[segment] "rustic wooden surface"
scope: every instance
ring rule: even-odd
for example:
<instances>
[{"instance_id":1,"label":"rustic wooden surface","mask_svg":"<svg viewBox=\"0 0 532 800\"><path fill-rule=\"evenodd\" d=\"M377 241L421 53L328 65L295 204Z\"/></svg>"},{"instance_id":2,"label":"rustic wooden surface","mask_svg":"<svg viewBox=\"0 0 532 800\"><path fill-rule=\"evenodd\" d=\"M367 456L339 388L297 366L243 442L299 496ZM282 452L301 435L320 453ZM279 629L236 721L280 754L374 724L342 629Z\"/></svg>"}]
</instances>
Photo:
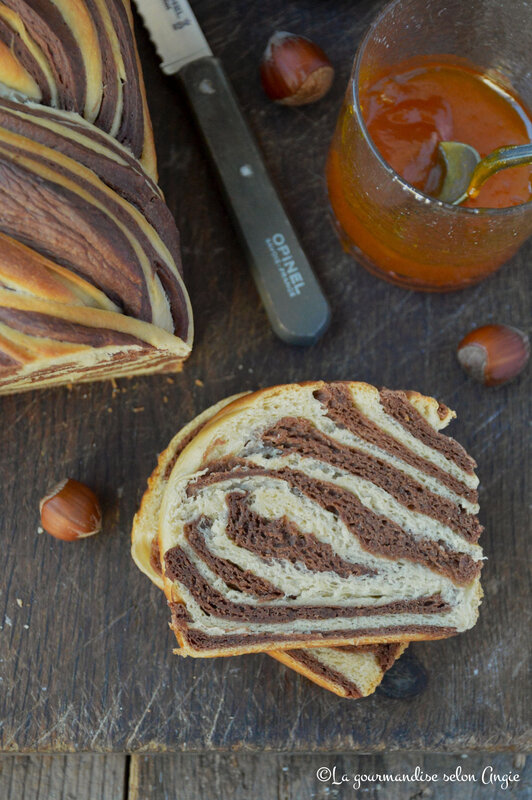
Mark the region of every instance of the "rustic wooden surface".
<instances>
[{"instance_id":1,"label":"rustic wooden surface","mask_svg":"<svg viewBox=\"0 0 532 800\"><path fill-rule=\"evenodd\" d=\"M532 796L532 759L519 755L513 756L501 754L447 755L412 753L370 756L344 755L300 755L212 753L202 755L178 754L155 756L96 755L0 756L0 796L5 800L204 800L209 797L218 800L247 800L251 797L269 800L388 800L463 800L499 800L507 795L514 800L529 800ZM404 775L415 777L416 767L426 775L437 776L437 783L425 779L393 783L389 780L378 781L376 775ZM501 783L489 783L489 774L520 776L509 789L501 790ZM371 775L375 780L363 780L355 785L356 775ZM450 780L460 772L461 782ZM342 781L344 775L351 780Z\"/></svg>"},{"instance_id":2,"label":"rustic wooden surface","mask_svg":"<svg viewBox=\"0 0 532 800\"><path fill-rule=\"evenodd\" d=\"M214 50L223 60L290 213L328 294L334 314L331 329L313 349L290 348L273 338L188 115L172 81L163 77L145 33L138 31L159 151L161 182L182 232L184 264L197 324L194 352L182 375L63 388L1 399L0 506L2 581L0 596L0 748L4 751L205 751L217 749L377 752L404 749L448 751L527 749L530 745L530 709L526 692L528 625L523 615L529 594L527 504L529 494L526 426L531 385L527 376L494 392L473 384L459 369L453 350L469 328L491 320L526 327L530 316L528 275L532 249L527 245L506 269L473 289L443 296L411 293L376 280L343 254L327 219L323 172L326 151L356 45L377 5L369 0L303 0L250 3L246 0L195 0L195 9ZM163 596L137 570L127 553L130 524L156 456L182 424L213 402L242 389L311 378L360 379L394 388L413 388L432 394L456 409L460 417L451 430L479 460L484 545L488 559L484 573L485 598L477 628L452 640L414 645L406 667L420 692L408 700L379 693L356 704L329 694L264 655L201 661L174 657ZM269 33L278 28L303 32L318 40L331 55L338 73L331 95L314 106L298 109L277 108L263 97L257 75L259 57ZM38 533L38 500L52 483L67 475L86 481L101 494L105 510L104 533L92 540L66 545Z\"/></svg>"},{"instance_id":3,"label":"rustic wooden surface","mask_svg":"<svg viewBox=\"0 0 532 800\"><path fill-rule=\"evenodd\" d=\"M4 756L0 758L0 796L5 800L128 800L129 783L126 756L80 754L70 756L58 755Z\"/></svg>"},{"instance_id":4,"label":"rustic wooden surface","mask_svg":"<svg viewBox=\"0 0 532 800\"><path fill-rule=\"evenodd\" d=\"M334 756L276 755L211 754L194 756L183 754L168 756L132 756L127 800L200 800L211 797L221 800L248 800L251 796L265 800L392 800L498 800L508 795L514 800L530 800L532 793L531 759L524 763L503 755L446 756L430 754L405 753L390 755L367 756L341 755ZM426 781L384 782L365 780L355 785L356 775L414 775L417 766L426 774L439 776L437 782ZM501 790L501 786L482 782L482 774L487 781L490 765L494 773L519 775L520 780L512 785L512 789ZM473 778L460 782L449 779L459 771ZM316 775L320 769L321 782ZM343 775L350 779L342 782Z\"/></svg>"},{"instance_id":5,"label":"rustic wooden surface","mask_svg":"<svg viewBox=\"0 0 532 800\"><path fill-rule=\"evenodd\" d=\"M517 767L509 756L447 756L410 753L385 756L359 757L351 755L325 756L287 756L269 754L260 758L252 755L225 754L156 756L132 756L127 800L201 800L210 796L223 800L248 800L252 796L264 800L379 800L498 800L506 795L521 800L532 797L531 770L530 763ZM417 766L426 774L439 775L436 783L428 781L397 782L362 781L357 789L354 776L365 774L413 775ZM512 790L501 791L500 785L482 784L482 772L491 765L497 774L519 774L520 781L512 785ZM461 782L444 781L444 775L451 776L459 771L476 778ZM316 776L321 767L321 782ZM342 783L342 775L350 779Z\"/></svg>"}]
</instances>

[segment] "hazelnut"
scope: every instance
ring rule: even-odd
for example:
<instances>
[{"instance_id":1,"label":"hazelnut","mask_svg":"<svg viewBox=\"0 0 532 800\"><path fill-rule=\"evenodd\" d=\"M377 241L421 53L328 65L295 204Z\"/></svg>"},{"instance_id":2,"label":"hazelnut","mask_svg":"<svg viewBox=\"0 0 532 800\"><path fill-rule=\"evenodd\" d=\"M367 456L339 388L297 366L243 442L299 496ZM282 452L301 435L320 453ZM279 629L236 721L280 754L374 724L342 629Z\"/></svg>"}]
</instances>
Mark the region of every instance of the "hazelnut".
<instances>
[{"instance_id":1,"label":"hazelnut","mask_svg":"<svg viewBox=\"0 0 532 800\"><path fill-rule=\"evenodd\" d=\"M320 47L307 38L284 31L278 31L271 36L266 47L260 69L263 88L269 98L283 105L300 105L315 102L325 95L330 88L334 77L334 70L328 58Z\"/></svg>"},{"instance_id":2,"label":"hazelnut","mask_svg":"<svg viewBox=\"0 0 532 800\"><path fill-rule=\"evenodd\" d=\"M101 511L98 499L92 490L84 484L72 479L65 479L52 489L40 502L41 525L48 533L57 538L66 541L72 541L96 534L101 530Z\"/></svg>"},{"instance_id":3,"label":"hazelnut","mask_svg":"<svg viewBox=\"0 0 532 800\"><path fill-rule=\"evenodd\" d=\"M511 380L521 372L528 361L530 348L528 336L518 329L509 326L492 324L475 329L466 335L459 344L457 352L457 357L464 370L476 380L487 386L496 386Z\"/></svg>"}]
</instances>

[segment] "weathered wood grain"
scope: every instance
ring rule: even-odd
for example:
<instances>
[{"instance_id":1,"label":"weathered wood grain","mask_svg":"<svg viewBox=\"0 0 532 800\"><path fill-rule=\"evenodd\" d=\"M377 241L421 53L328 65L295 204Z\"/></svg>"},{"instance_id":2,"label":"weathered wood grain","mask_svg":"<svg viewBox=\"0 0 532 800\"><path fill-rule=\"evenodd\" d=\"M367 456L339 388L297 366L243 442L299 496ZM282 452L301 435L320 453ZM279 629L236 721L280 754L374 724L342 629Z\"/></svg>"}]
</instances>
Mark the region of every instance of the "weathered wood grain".
<instances>
[{"instance_id":1,"label":"weathered wood grain","mask_svg":"<svg viewBox=\"0 0 532 800\"><path fill-rule=\"evenodd\" d=\"M532 795L532 771L529 758L527 766L517 768L512 757L505 755L446 756L412 753L395 755L359 756L348 754L333 756L286 756L267 754L259 757L241 754L209 754L197 756L183 754L151 757L132 756L128 800L200 800L210 797L220 800L248 800L251 796L265 800L358 800L432 800L498 800L507 795L516 800L528 800ZM394 782L386 779L379 781L377 775L414 776L416 767L426 775L437 775L438 779L417 781ZM490 766L499 776L519 774L520 780L503 791L500 784L489 784ZM355 777L364 775L375 778L369 781ZM460 771L461 781L450 779ZM316 776L320 769L321 782Z\"/></svg>"},{"instance_id":2,"label":"weathered wood grain","mask_svg":"<svg viewBox=\"0 0 532 800\"><path fill-rule=\"evenodd\" d=\"M208 797L224 800L247 800L252 796L267 800L298 800L303 797L318 800L341 800L360 797L369 800L383 800L393 792L394 800L413 800L419 798L446 800L497 800L508 791L513 800L528 800L532 795L532 760L519 756L484 754L464 756L410 753L374 756L358 756L351 754L325 755L255 755L233 754L133 756L126 771L126 756L78 755L60 756L0 756L0 796L6 800L171 800L203 800ZM414 778L416 767L426 775L438 776L437 783L426 779L392 783L377 776L404 775ZM502 791L500 782L489 784L489 770L498 775L519 776L519 781L511 784L512 789ZM355 789L356 776L369 775L373 780L361 778ZM461 781L450 780L460 770Z\"/></svg>"},{"instance_id":3,"label":"weathered wood grain","mask_svg":"<svg viewBox=\"0 0 532 800\"><path fill-rule=\"evenodd\" d=\"M440 296L408 292L374 279L343 253L328 221L323 171L326 151L357 43L377 5L370 0L306 0L251 3L246 0L196 0L194 5L212 47L222 59L331 302L334 322L322 341L310 349L291 348L274 339L187 112L173 82L160 74L155 55L143 31L139 35L160 159L161 182L181 230L185 271L195 313L197 344L181 374L51 390L1 399L0 500L1 571L0 600L0 748L5 751L203 751L213 749L380 752L401 749L446 751L528 749L530 745L530 705L527 701L528 627L523 615L530 589L527 501L531 491L526 422L530 408L530 370L513 384L494 391L473 384L459 369L453 350L469 328L492 320L527 328L530 317L530 244L499 274L468 291ZM427 672L426 689L411 699L392 699L380 693L356 704L329 694L265 656L201 661L175 658L164 599L135 568L128 554L130 524L156 457L180 426L211 403L243 389L318 377L360 379L394 388L414 388L439 398L459 412L452 432L478 458L486 561L484 575L485 598L477 628L457 639L413 646L412 654ZM338 71L332 93L317 105L293 110L272 105L262 94L256 69L268 34L278 27L307 34L326 47ZM38 533L38 500L53 482L68 475L88 482L101 495L105 511L104 532L92 540L66 545Z\"/></svg>"},{"instance_id":4,"label":"weathered wood grain","mask_svg":"<svg viewBox=\"0 0 532 800\"><path fill-rule=\"evenodd\" d=\"M82 754L70 756L4 756L0 758L0 796L5 800L127 800L126 771L126 756L112 755L95 755Z\"/></svg>"}]
</instances>

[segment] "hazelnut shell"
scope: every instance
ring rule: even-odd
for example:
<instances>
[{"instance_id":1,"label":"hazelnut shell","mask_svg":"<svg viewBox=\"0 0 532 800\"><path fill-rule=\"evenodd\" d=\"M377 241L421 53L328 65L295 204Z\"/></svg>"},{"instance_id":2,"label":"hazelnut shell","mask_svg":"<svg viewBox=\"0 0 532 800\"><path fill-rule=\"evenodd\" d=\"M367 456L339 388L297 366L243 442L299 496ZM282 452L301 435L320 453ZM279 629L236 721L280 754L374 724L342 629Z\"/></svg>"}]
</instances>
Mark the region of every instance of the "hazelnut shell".
<instances>
[{"instance_id":1,"label":"hazelnut shell","mask_svg":"<svg viewBox=\"0 0 532 800\"><path fill-rule=\"evenodd\" d=\"M497 386L505 383L516 377L524 368L529 358L530 348L528 336L522 331L513 327L497 324L492 324L477 328L466 335L459 344L457 352L458 359L462 367L471 377L487 386Z\"/></svg>"},{"instance_id":2,"label":"hazelnut shell","mask_svg":"<svg viewBox=\"0 0 532 800\"><path fill-rule=\"evenodd\" d=\"M330 88L334 77L334 70L328 58L322 49L308 38L282 31L278 31L272 35L267 45L261 65L261 79L264 90L270 99L284 105L301 105L315 102L325 95Z\"/></svg>"},{"instance_id":3,"label":"hazelnut shell","mask_svg":"<svg viewBox=\"0 0 532 800\"><path fill-rule=\"evenodd\" d=\"M41 527L56 538L66 541L73 541L93 535L100 531L102 519L100 504L94 492L84 484L72 479L65 479L53 488L40 502Z\"/></svg>"}]
</instances>

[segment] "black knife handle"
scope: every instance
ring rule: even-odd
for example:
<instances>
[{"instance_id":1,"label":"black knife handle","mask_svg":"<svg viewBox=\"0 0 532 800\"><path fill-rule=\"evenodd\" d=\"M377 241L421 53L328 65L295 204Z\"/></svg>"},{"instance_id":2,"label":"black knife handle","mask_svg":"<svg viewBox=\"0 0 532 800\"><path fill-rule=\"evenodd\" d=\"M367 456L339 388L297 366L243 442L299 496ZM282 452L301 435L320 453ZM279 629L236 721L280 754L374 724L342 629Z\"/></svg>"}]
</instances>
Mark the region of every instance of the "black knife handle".
<instances>
[{"instance_id":1,"label":"black knife handle","mask_svg":"<svg viewBox=\"0 0 532 800\"><path fill-rule=\"evenodd\" d=\"M280 338L291 344L310 345L323 334L330 320L329 306L269 177L257 146L243 116L220 62L211 56L190 63L181 69L178 73L212 161L217 171L235 225L245 248L255 282L273 329Z\"/></svg>"}]
</instances>

